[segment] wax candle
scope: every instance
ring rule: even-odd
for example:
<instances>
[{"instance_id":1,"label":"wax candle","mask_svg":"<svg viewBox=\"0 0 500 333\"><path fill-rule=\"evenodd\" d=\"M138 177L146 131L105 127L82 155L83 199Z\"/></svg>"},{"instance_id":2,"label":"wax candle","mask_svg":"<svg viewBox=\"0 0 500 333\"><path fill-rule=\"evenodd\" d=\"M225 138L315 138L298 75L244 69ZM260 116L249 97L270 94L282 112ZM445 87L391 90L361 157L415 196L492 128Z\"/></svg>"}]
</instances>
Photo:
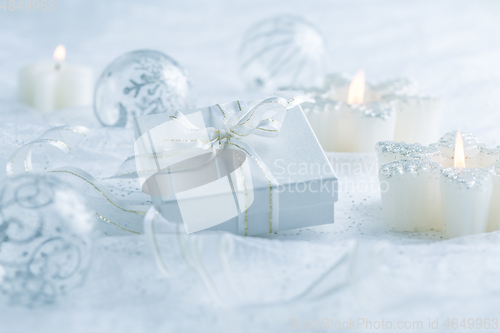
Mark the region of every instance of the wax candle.
<instances>
[{"instance_id":1,"label":"wax candle","mask_svg":"<svg viewBox=\"0 0 500 333\"><path fill-rule=\"evenodd\" d=\"M381 166L379 176L381 182L382 200L386 226L392 230L403 231L442 230L448 238L500 229L500 213L498 204L500 204L500 174L497 169L499 165L500 149L490 149L470 134L463 135L459 132L450 132L441 138L437 144L426 145L389 142L378 142L376 149Z\"/></svg>"},{"instance_id":2,"label":"wax candle","mask_svg":"<svg viewBox=\"0 0 500 333\"><path fill-rule=\"evenodd\" d=\"M66 54L64 46L59 45L54 52L54 62L50 63L39 63L27 66L21 69L19 73L19 100L37 109L43 113L48 113L60 108L69 107L88 106L92 104L94 83L92 70L87 67L68 64L64 63L65 55Z\"/></svg>"},{"instance_id":3,"label":"wax candle","mask_svg":"<svg viewBox=\"0 0 500 333\"><path fill-rule=\"evenodd\" d=\"M375 84L365 82L364 74L361 70L352 80L343 75L332 74L326 78L324 88L320 90L308 90L309 94L316 99L316 104L305 104L304 108L309 121L324 149L328 151L361 152L372 152L376 143L387 140L430 143L438 137L442 108L442 102L435 97L416 95L418 88L417 82L406 78L389 80Z\"/></svg>"},{"instance_id":4,"label":"wax candle","mask_svg":"<svg viewBox=\"0 0 500 333\"><path fill-rule=\"evenodd\" d=\"M363 72L359 72L351 82L349 89L330 90L315 98L318 104L305 106L306 114L311 125L324 149L328 151L335 151L346 152L357 151L361 152L372 151L376 142L386 140L392 140L396 121L396 115L394 103L377 100L373 95L372 91L365 91L365 80Z\"/></svg>"}]
</instances>

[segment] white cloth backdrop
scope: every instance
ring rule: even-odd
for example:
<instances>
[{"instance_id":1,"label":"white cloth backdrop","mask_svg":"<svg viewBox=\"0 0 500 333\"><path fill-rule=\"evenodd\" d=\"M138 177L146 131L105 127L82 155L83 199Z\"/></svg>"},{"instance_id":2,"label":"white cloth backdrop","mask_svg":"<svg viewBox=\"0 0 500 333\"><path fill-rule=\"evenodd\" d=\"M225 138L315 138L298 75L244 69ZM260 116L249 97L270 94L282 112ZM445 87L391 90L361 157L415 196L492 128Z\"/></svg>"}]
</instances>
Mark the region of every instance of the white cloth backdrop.
<instances>
[{"instance_id":1,"label":"white cloth backdrop","mask_svg":"<svg viewBox=\"0 0 500 333\"><path fill-rule=\"evenodd\" d=\"M0 165L5 165L6 160L17 147L32 140L51 126L65 124L99 127L90 108L63 110L50 116L43 117L15 102L17 70L23 65L35 61L49 60L56 45L63 42L67 47L68 61L93 66L97 74L114 58L132 49L149 48L163 51L184 65L191 73L198 106L264 96L255 92L246 92L238 75L236 55L243 31L257 20L281 13L300 14L323 31L329 47L331 71L353 72L364 67L368 78L374 80L403 75L417 79L421 92L441 96L446 104L442 132L457 129L472 132L492 147L500 143L500 41L499 3L492 1L401 1L394 0L310 1L215 1L185 0L177 2L143 1L55 1L55 12L0 12ZM341 185L335 224L283 232L263 238L243 238L234 236L235 254L230 261L241 292L252 299L293 296L348 250L353 241L379 249L376 277L364 288L349 286L316 302L303 302L286 306L231 308L216 307L195 276L185 268L174 280L164 278L155 265L149 246L143 237L105 237L97 241L93 265L85 285L57 304L37 310L7 307L0 309L0 331L5 332L23 331L28 332L225 332L290 331L292 317L298 321L345 320L361 318L399 322L422 320L426 329L430 320L438 319L441 331L446 318L499 318L499 232L442 241L440 233L405 234L387 231L381 226L382 212L379 192L363 188L376 182L376 159L370 155L331 154ZM77 163L96 177L109 176L132 151L133 134L131 130L97 128L82 144L78 152L66 156L68 163ZM162 236L162 253L180 265L174 237Z\"/></svg>"}]
</instances>

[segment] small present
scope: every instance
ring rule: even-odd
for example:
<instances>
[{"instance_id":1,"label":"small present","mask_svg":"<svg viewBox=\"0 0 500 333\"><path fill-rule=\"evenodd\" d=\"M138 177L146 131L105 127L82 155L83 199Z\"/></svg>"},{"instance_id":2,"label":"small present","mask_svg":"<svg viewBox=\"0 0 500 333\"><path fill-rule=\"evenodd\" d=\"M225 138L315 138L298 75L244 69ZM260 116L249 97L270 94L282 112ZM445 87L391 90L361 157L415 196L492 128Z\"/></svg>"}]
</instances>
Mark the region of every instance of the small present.
<instances>
[{"instance_id":1,"label":"small present","mask_svg":"<svg viewBox=\"0 0 500 333\"><path fill-rule=\"evenodd\" d=\"M255 235L334 222L334 204L337 200L337 180L333 170L310 127L299 104L309 98L289 92L281 92L265 100L250 102L240 101L180 112L151 115L135 118L135 157L136 171L143 191L151 196L158 211L170 222L183 222L187 233L197 232L202 230L227 231L242 235Z\"/></svg>"}]
</instances>

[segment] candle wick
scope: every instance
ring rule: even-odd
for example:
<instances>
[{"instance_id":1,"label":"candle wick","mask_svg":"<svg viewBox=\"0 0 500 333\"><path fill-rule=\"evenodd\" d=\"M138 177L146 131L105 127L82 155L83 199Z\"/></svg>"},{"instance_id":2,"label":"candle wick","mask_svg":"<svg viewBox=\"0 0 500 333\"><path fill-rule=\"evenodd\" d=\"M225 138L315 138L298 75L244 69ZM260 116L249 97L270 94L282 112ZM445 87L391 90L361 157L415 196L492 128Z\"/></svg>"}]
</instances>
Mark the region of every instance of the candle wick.
<instances>
[{"instance_id":1,"label":"candle wick","mask_svg":"<svg viewBox=\"0 0 500 333\"><path fill-rule=\"evenodd\" d=\"M61 68L61 63L59 62L58 61L55 65L55 70L60 70Z\"/></svg>"}]
</instances>

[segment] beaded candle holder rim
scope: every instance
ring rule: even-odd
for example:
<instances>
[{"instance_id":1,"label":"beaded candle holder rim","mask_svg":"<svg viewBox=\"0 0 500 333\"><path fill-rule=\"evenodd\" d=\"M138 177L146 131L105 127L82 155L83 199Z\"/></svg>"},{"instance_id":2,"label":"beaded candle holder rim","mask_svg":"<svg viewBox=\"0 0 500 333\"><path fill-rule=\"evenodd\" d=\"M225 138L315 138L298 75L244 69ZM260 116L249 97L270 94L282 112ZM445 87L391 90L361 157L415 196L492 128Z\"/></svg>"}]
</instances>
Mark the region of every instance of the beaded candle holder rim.
<instances>
[{"instance_id":1,"label":"beaded candle holder rim","mask_svg":"<svg viewBox=\"0 0 500 333\"><path fill-rule=\"evenodd\" d=\"M339 110L347 108L351 111L372 118L379 118L385 120L394 116L396 112L395 102L374 101L364 104L348 104L347 102L322 98L315 98L316 103L304 103L303 108L305 112L313 112L317 113L330 112L333 110Z\"/></svg>"},{"instance_id":2,"label":"beaded candle holder rim","mask_svg":"<svg viewBox=\"0 0 500 333\"><path fill-rule=\"evenodd\" d=\"M438 162L431 160L427 158L423 158L419 155L415 155L415 156L387 163L381 166L379 174L384 176L386 178L390 178L396 175L400 175L410 173L415 174L420 172L424 170L429 171L432 173L440 171L442 167Z\"/></svg>"},{"instance_id":3,"label":"beaded candle holder rim","mask_svg":"<svg viewBox=\"0 0 500 333\"><path fill-rule=\"evenodd\" d=\"M350 104L343 100L335 99L335 87L348 88L352 78L346 74L331 73L325 76L324 88L303 89L308 95L316 100L316 104L313 106L304 105L304 111L318 113L325 112L329 112L343 108L348 108L354 112L359 112L360 114L369 118L378 118L386 120L396 115L398 103L411 105L427 103L440 102L439 98L418 94L408 94L408 90L417 90L417 84L415 80L408 78L397 78L384 80L376 83L365 82L367 90L372 92L381 91L377 93L383 98L368 101L362 104Z\"/></svg>"},{"instance_id":4,"label":"beaded candle holder rim","mask_svg":"<svg viewBox=\"0 0 500 333\"><path fill-rule=\"evenodd\" d=\"M414 92L418 91L418 83L415 79L406 77L394 77L376 81L366 81L365 86L368 91L381 91L380 96L387 96L391 95L400 96L413 96L418 95ZM353 76L346 73L330 73L325 76L324 88L328 91L334 89L335 87L348 88L353 78Z\"/></svg>"},{"instance_id":5,"label":"beaded candle holder rim","mask_svg":"<svg viewBox=\"0 0 500 333\"><path fill-rule=\"evenodd\" d=\"M488 157L496 157L495 161L486 161L487 164L482 167L472 167L460 168L443 166L438 159L453 159L449 152L455 150L455 138L457 131L452 131L447 133L436 143L426 146L419 144L409 144L405 142L397 143L399 142L386 141L377 143L376 148L377 155L388 154L400 155L402 158L380 165L379 175L385 178L390 178L399 174L411 173L416 174L420 171L427 170L432 172L437 171L447 181L463 184L468 188L475 188L480 187L487 182L492 182L491 175L500 175L500 147L492 149L483 144L472 133L462 133L465 150L474 154L469 160L476 158L481 155Z\"/></svg>"}]
</instances>

